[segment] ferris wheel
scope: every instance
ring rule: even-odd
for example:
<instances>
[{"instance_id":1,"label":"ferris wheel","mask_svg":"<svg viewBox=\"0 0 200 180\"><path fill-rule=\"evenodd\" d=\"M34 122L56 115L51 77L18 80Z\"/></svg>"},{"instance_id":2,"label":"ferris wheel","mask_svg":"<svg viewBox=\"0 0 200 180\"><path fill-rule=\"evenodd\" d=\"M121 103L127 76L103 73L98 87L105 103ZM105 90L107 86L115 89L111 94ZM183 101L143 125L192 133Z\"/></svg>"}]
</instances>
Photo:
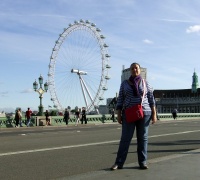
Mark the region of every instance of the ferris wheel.
<instances>
[{"instance_id":1,"label":"ferris wheel","mask_svg":"<svg viewBox=\"0 0 200 180\"><path fill-rule=\"evenodd\" d=\"M104 42L106 37L101 34L101 30L93 23L91 23L87 20L85 21L81 20L79 21L74 21L74 23L69 25L69 27L64 29L64 30L59 36L52 51L50 59L48 75L48 83L52 102L53 100L54 107L60 110L64 110L66 108L85 107L87 112L95 109L102 100L104 100L103 94L107 89L107 82L110 78L108 72L111 67L109 64L110 55L108 53L108 45Z\"/></svg>"}]
</instances>

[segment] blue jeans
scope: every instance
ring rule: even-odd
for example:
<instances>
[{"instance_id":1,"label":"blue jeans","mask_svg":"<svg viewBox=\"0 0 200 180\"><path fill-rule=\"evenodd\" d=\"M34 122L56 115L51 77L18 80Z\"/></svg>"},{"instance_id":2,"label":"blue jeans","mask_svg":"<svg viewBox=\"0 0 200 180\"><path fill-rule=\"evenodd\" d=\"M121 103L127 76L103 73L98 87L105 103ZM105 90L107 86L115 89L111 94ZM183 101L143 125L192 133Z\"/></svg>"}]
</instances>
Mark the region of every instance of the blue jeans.
<instances>
[{"instance_id":1,"label":"blue jeans","mask_svg":"<svg viewBox=\"0 0 200 180\"><path fill-rule=\"evenodd\" d=\"M27 127L30 125L31 119L32 118L27 118Z\"/></svg>"},{"instance_id":2,"label":"blue jeans","mask_svg":"<svg viewBox=\"0 0 200 180\"><path fill-rule=\"evenodd\" d=\"M138 161L139 165L141 165L146 164L147 158L147 154L148 136L148 130L151 117L151 115L145 115L143 120L140 120L133 123L127 123L125 119L125 115L123 115L122 118L122 133L118 151L117 156L115 163L116 164L119 166L123 167L124 164L126 159L131 141L136 127L137 143L137 149Z\"/></svg>"}]
</instances>

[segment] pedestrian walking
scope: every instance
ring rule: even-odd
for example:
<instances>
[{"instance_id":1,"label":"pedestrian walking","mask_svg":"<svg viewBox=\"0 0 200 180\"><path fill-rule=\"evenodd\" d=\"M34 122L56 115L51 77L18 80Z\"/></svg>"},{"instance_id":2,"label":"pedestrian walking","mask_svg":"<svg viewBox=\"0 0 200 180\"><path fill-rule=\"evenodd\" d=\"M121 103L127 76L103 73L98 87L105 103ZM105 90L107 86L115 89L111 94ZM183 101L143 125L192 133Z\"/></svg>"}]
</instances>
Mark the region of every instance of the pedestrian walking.
<instances>
[{"instance_id":1,"label":"pedestrian walking","mask_svg":"<svg viewBox=\"0 0 200 180\"><path fill-rule=\"evenodd\" d=\"M177 118L177 111L178 113L177 109L174 109L172 112L173 119L176 120Z\"/></svg>"},{"instance_id":2,"label":"pedestrian walking","mask_svg":"<svg viewBox=\"0 0 200 180\"><path fill-rule=\"evenodd\" d=\"M27 121L26 126L29 127L30 125L32 112L30 109L31 108L28 108L25 115L26 119L26 123Z\"/></svg>"},{"instance_id":3,"label":"pedestrian walking","mask_svg":"<svg viewBox=\"0 0 200 180\"><path fill-rule=\"evenodd\" d=\"M77 126L80 120L80 110L78 108L75 113L76 122L75 126Z\"/></svg>"},{"instance_id":4,"label":"pedestrian walking","mask_svg":"<svg viewBox=\"0 0 200 180\"><path fill-rule=\"evenodd\" d=\"M70 117L68 109L66 107L64 115L64 120L66 124L67 126L68 124L68 122Z\"/></svg>"},{"instance_id":5,"label":"pedestrian walking","mask_svg":"<svg viewBox=\"0 0 200 180\"><path fill-rule=\"evenodd\" d=\"M46 121L46 126L51 125L50 122L50 117L48 116L50 116L48 111L47 109L45 113Z\"/></svg>"},{"instance_id":6,"label":"pedestrian walking","mask_svg":"<svg viewBox=\"0 0 200 180\"><path fill-rule=\"evenodd\" d=\"M82 125L84 120L85 124L87 124L86 111L84 107L82 107L82 110L81 115L82 115L81 119L81 123Z\"/></svg>"},{"instance_id":7,"label":"pedestrian walking","mask_svg":"<svg viewBox=\"0 0 200 180\"><path fill-rule=\"evenodd\" d=\"M19 109L17 109L15 113L15 127L17 127L18 129L19 123Z\"/></svg>"},{"instance_id":8,"label":"pedestrian walking","mask_svg":"<svg viewBox=\"0 0 200 180\"><path fill-rule=\"evenodd\" d=\"M116 110L117 108L117 115L118 123L122 125L122 131L121 138L118 150L116 159L114 165L110 168L111 170L122 169L124 164L127 157L128 151L135 129L136 129L137 145L137 152L139 168L142 169L148 169L147 162L147 156L148 134L149 125L151 118L153 125L156 121L156 115L155 102L152 89L148 81L142 79L140 72L141 72L139 63L132 63L130 67L131 76L128 80L124 80L121 84L117 101ZM127 111L126 110L133 106L142 103L142 108L144 115L142 119L134 122L127 122L130 117L133 119L133 115L128 117Z\"/></svg>"},{"instance_id":9,"label":"pedestrian walking","mask_svg":"<svg viewBox=\"0 0 200 180\"><path fill-rule=\"evenodd\" d=\"M21 108L18 109L19 122L20 127L24 127L22 125L22 115Z\"/></svg>"},{"instance_id":10,"label":"pedestrian walking","mask_svg":"<svg viewBox=\"0 0 200 180\"><path fill-rule=\"evenodd\" d=\"M115 121L115 109L112 109L111 114L111 118L114 123Z\"/></svg>"}]
</instances>

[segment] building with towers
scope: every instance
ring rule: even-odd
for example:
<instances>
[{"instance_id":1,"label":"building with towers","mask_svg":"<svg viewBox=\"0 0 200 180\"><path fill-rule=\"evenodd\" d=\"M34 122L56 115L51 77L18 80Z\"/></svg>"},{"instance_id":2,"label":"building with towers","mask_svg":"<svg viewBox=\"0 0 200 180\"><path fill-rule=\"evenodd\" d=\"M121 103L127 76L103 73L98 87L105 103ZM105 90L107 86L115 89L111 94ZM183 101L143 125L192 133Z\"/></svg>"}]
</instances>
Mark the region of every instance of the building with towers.
<instances>
[{"instance_id":1,"label":"building with towers","mask_svg":"<svg viewBox=\"0 0 200 180\"><path fill-rule=\"evenodd\" d=\"M192 93L196 93L199 86L198 81L198 77L195 71L195 69L192 77Z\"/></svg>"},{"instance_id":2,"label":"building with towers","mask_svg":"<svg viewBox=\"0 0 200 180\"><path fill-rule=\"evenodd\" d=\"M161 90L154 90L154 95L156 100L157 106L157 112L160 113L170 113L174 110L172 109L177 109L179 113L200 113L200 90L198 82L198 77L196 72L194 71L192 78L192 84L191 89L181 89Z\"/></svg>"}]
</instances>

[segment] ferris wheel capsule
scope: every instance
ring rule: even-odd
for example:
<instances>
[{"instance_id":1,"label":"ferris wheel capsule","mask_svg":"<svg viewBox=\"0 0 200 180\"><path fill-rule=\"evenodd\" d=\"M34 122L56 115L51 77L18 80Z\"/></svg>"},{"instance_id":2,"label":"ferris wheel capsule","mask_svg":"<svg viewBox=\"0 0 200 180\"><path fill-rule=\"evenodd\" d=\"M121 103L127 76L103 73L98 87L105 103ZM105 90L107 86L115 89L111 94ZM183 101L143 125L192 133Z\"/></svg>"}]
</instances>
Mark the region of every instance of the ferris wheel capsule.
<instances>
[{"instance_id":1,"label":"ferris wheel capsule","mask_svg":"<svg viewBox=\"0 0 200 180\"><path fill-rule=\"evenodd\" d=\"M101 39L105 39L105 36L101 35L100 36Z\"/></svg>"},{"instance_id":2,"label":"ferris wheel capsule","mask_svg":"<svg viewBox=\"0 0 200 180\"><path fill-rule=\"evenodd\" d=\"M97 33L98 32L100 32L102 31L98 28L96 28Z\"/></svg>"},{"instance_id":3,"label":"ferris wheel capsule","mask_svg":"<svg viewBox=\"0 0 200 180\"><path fill-rule=\"evenodd\" d=\"M112 67L108 64L106 64L106 68L110 68Z\"/></svg>"},{"instance_id":4,"label":"ferris wheel capsule","mask_svg":"<svg viewBox=\"0 0 200 180\"><path fill-rule=\"evenodd\" d=\"M102 45L105 47L110 47L106 44Z\"/></svg>"},{"instance_id":5,"label":"ferris wheel capsule","mask_svg":"<svg viewBox=\"0 0 200 180\"><path fill-rule=\"evenodd\" d=\"M87 23L85 24L90 24L90 21L88 20L84 21Z\"/></svg>"}]
</instances>

